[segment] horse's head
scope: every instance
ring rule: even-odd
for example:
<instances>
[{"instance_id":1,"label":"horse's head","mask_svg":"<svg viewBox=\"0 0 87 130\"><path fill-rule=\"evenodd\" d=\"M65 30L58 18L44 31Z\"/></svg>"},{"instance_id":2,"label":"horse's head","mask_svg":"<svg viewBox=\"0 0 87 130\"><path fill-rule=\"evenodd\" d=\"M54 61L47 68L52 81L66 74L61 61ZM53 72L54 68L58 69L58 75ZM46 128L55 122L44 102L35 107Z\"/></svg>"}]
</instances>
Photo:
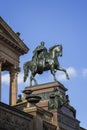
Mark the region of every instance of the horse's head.
<instances>
[{"instance_id":1,"label":"horse's head","mask_svg":"<svg viewBox=\"0 0 87 130\"><path fill-rule=\"evenodd\" d=\"M55 45L49 49L49 52L54 54L52 55L61 56L62 56L62 45Z\"/></svg>"},{"instance_id":2,"label":"horse's head","mask_svg":"<svg viewBox=\"0 0 87 130\"><path fill-rule=\"evenodd\" d=\"M56 50L58 54L58 56L62 56L62 45L57 45Z\"/></svg>"}]
</instances>

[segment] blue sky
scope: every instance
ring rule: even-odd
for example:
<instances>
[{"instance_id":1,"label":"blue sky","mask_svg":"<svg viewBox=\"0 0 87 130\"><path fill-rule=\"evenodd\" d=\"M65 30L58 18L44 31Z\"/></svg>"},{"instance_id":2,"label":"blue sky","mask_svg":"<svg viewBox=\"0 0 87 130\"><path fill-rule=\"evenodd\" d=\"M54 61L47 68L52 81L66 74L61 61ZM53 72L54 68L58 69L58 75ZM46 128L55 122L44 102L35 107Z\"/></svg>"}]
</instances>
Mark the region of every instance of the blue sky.
<instances>
[{"instance_id":1,"label":"blue sky","mask_svg":"<svg viewBox=\"0 0 87 130\"><path fill-rule=\"evenodd\" d=\"M41 40L45 42L45 46L48 48L56 44L62 44L63 48L63 56L58 59L60 63L60 66L66 68L68 72L70 77L69 81L67 80L62 72L57 72L56 76L57 76L58 80L67 88L68 88L67 94L69 94L70 102L73 107L77 110L77 119L81 121L81 126L87 128L87 118L86 114L87 106L87 100L86 102L87 96L87 62L86 58L87 48L87 0L23 0L25 1L17 0L14 1L10 0L0 0L0 13L1 17L5 20L14 31L17 32L19 31L21 34L21 38L26 44L30 49L30 50L27 55L21 56L20 61L21 71L18 78L19 83L18 88L18 93L22 93L21 92L22 89L29 85L29 80L25 83L24 84L22 79L23 75L23 65L25 61L31 60L32 56L32 52L36 46L40 44ZM2 98L3 102L8 103L8 96L9 80L8 81L9 75L7 72L3 73L3 93ZM39 76L38 74L36 77L38 83L44 83L53 81L53 79L49 71L48 71Z\"/></svg>"}]
</instances>

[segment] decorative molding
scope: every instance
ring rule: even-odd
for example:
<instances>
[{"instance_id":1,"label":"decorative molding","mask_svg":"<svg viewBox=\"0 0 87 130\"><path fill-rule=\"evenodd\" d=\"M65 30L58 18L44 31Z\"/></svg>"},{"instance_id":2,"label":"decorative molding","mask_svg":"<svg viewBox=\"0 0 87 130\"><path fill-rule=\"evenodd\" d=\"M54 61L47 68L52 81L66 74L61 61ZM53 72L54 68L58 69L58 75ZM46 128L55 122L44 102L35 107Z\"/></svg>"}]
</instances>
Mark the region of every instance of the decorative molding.
<instances>
[{"instance_id":1,"label":"decorative molding","mask_svg":"<svg viewBox=\"0 0 87 130\"><path fill-rule=\"evenodd\" d=\"M16 44L14 44L16 43L12 41L1 33L0 34L0 39L1 39L6 43L8 44L9 42L9 45L13 47L13 48L17 50L17 52L21 53L20 54L20 55L23 54L28 53L26 52L25 51L25 50Z\"/></svg>"},{"instance_id":2,"label":"decorative molding","mask_svg":"<svg viewBox=\"0 0 87 130\"><path fill-rule=\"evenodd\" d=\"M22 49L26 52L24 53L27 53L29 49L25 44L18 36L11 28L2 18L1 16L0 19L0 24L8 33L16 42L21 48Z\"/></svg>"}]
</instances>

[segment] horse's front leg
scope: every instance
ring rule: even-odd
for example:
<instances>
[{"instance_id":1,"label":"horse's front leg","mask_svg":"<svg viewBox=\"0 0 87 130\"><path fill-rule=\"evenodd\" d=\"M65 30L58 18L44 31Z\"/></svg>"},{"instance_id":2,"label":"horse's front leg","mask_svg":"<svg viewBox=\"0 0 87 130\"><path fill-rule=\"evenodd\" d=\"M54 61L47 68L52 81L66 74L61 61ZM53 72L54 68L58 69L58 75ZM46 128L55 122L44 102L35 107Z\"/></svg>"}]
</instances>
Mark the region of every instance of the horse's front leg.
<instances>
[{"instance_id":1,"label":"horse's front leg","mask_svg":"<svg viewBox=\"0 0 87 130\"><path fill-rule=\"evenodd\" d=\"M50 69L52 76L53 74L54 80L55 81L57 81L57 79L55 75L55 72L54 67L51 67L51 71Z\"/></svg>"},{"instance_id":2,"label":"horse's front leg","mask_svg":"<svg viewBox=\"0 0 87 130\"><path fill-rule=\"evenodd\" d=\"M62 71L66 74L66 78L69 79L69 76L66 70L67 69L61 68L63 67L59 67L56 69Z\"/></svg>"}]
</instances>

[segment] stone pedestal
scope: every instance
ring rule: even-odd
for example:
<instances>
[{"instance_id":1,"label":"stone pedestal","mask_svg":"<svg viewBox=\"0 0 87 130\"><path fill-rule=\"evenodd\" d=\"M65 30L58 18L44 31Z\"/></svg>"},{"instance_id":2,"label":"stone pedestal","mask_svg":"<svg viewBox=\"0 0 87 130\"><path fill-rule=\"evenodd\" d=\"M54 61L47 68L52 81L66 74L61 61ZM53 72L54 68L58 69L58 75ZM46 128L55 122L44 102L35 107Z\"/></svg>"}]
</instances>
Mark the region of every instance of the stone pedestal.
<instances>
[{"instance_id":1,"label":"stone pedestal","mask_svg":"<svg viewBox=\"0 0 87 130\"><path fill-rule=\"evenodd\" d=\"M38 105L43 108L47 110L48 110L48 103L51 93L52 95L53 90L57 88L59 92L60 91L64 97L65 95L65 93L67 90L61 83L57 82L50 82L52 83L48 83L35 86L30 87L26 87L24 91L27 90L32 90L32 94L35 95L37 95L41 97L43 99L36 105Z\"/></svg>"},{"instance_id":2,"label":"stone pedestal","mask_svg":"<svg viewBox=\"0 0 87 130\"><path fill-rule=\"evenodd\" d=\"M79 130L80 126L79 128L79 123L80 123L76 118L76 110L71 106L69 102L65 102L61 107L62 108L55 108L57 109L53 108L49 109L49 106L48 106L50 98L50 95L52 95L54 90L56 90L55 93L58 94L56 93L60 92L62 96L64 101L66 101L67 98L69 98L67 94L66 96L66 93L67 89L59 82L51 82L53 83L42 84L37 86L27 87L26 87L24 91L27 90L32 90L32 95L37 95L41 97L42 98L40 102L36 104L38 105L36 106L38 106L43 109L52 113L53 115L52 122L56 127L57 125L57 130L64 130L62 129L69 130ZM31 111L32 109L32 107L30 106L28 107L31 107Z\"/></svg>"}]
</instances>

